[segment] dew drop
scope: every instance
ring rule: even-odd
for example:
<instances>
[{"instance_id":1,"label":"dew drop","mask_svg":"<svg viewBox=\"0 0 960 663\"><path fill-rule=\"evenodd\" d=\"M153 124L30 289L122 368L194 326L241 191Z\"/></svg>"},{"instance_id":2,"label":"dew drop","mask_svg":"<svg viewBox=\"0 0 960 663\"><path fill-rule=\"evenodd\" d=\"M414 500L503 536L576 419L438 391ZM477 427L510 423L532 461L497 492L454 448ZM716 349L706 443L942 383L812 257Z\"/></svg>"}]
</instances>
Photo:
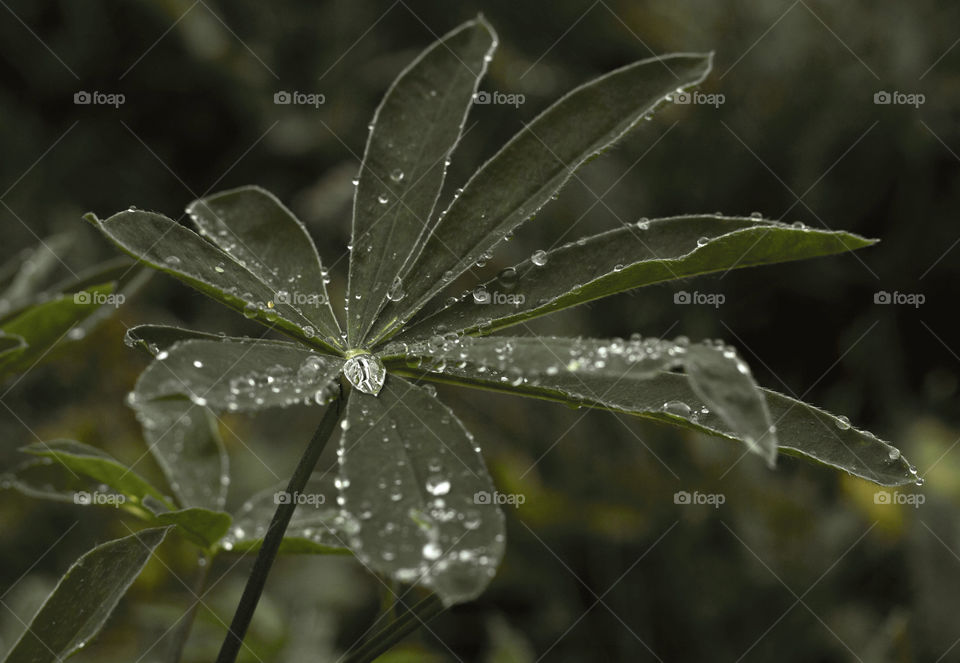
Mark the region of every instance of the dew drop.
<instances>
[{"instance_id":1,"label":"dew drop","mask_svg":"<svg viewBox=\"0 0 960 663\"><path fill-rule=\"evenodd\" d=\"M688 417L691 412L690 406L681 401L671 401L663 403L662 411L666 413L682 417Z\"/></svg>"},{"instance_id":2,"label":"dew drop","mask_svg":"<svg viewBox=\"0 0 960 663\"><path fill-rule=\"evenodd\" d=\"M838 415L835 423L838 428L842 430L847 430L851 428L851 426L849 418L843 415Z\"/></svg>"},{"instance_id":3,"label":"dew drop","mask_svg":"<svg viewBox=\"0 0 960 663\"><path fill-rule=\"evenodd\" d=\"M386 193L382 193L378 195L377 201L381 204L386 204L389 200L389 199Z\"/></svg>"},{"instance_id":4,"label":"dew drop","mask_svg":"<svg viewBox=\"0 0 960 663\"><path fill-rule=\"evenodd\" d=\"M536 250L531 256L531 262L535 265L539 267L545 266L548 260L547 253L543 250Z\"/></svg>"},{"instance_id":5,"label":"dew drop","mask_svg":"<svg viewBox=\"0 0 960 663\"><path fill-rule=\"evenodd\" d=\"M400 169L398 168L391 171L390 175L390 179L394 182L399 183L404 179L405 173Z\"/></svg>"}]
</instances>

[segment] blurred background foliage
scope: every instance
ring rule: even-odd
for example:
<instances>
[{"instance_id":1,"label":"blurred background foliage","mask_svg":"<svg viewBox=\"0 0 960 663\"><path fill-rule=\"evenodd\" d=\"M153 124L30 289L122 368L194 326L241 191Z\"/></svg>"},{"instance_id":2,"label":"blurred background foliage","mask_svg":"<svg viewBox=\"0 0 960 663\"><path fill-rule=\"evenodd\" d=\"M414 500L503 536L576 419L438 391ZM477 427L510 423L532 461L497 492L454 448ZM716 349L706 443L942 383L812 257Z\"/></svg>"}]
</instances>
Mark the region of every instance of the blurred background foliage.
<instances>
[{"instance_id":1,"label":"blurred background foliage","mask_svg":"<svg viewBox=\"0 0 960 663\"><path fill-rule=\"evenodd\" d=\"M928 661L960 658L960 534L955 511L960 495L956 286L960 261L956 210L960 179L960 6L926 0L910 3L827 3L819 0L732 2L598 0L594 2L253 2L249 0L7 0L0 9L0 214L5 258L55 232L74 232L64 273L114 254L79 217L91 209L103 217L132 204L180 219L185 204L206 192L255 183L272 190L305 220L334 276L332 296L343 297L352 187L373 109L399 70L435 38L481 10L499 31L501 45L481 89L525 96L525 104L475 106L447 178L450 192L529 119L570 88L607 70L659 52L717 50L716 70L700 90L725 95L723 105L671 105L585 169L485 269L492 273L540 248L641 218L692 212L753 213L878 236L883 243L859 253L654 287L535 322L536 331L561 334L723 337L740 348L762 384L841 413L899 446L927 478L922 507L877 505L873 486L807 462L783 457L775 473L734 446L655 427L624 417L460 390L440 390L480 441L501 491L525 494L525 505L509 508L509 550L498 576L480 601L451 610L389 660L544 661ZM124 399L147 359L120 342L125 328L142 322L166 322L232 334L257 333L259 328L171 280L157 276L117 317L59 361L36 369L0 389L1 468L18 462L17 448L39 438L72 437L101 447L160 481ZM379 584L350 559L286 558L279 564L256 620L247 660L323 661L358 638L377 610ZM113 511L36 502L4 490L1 503L0 650L9 647L44 595L73 560L96 543L129 533ZM160 660L164 642L150 648L189 605L193 564L187 545L168 540L101 636L76 660ZM234 475L229 506L288 476L320 413L314 409L224 419ZM210 572L215 581L187 647L187 661L211 661L251 560L223 559ZM726 295L720 308L674 305L679 289ZM120 108L72 103L80 90L125 94ZM321 107L274 105L279 90L324 94ZM676 505L677 490L724 494L721 507ZM881 91L925 94L923 106L875 105L874 94ZM921 307L874 304L877 291L924 294Z\"/></svg>"}]
</instances>

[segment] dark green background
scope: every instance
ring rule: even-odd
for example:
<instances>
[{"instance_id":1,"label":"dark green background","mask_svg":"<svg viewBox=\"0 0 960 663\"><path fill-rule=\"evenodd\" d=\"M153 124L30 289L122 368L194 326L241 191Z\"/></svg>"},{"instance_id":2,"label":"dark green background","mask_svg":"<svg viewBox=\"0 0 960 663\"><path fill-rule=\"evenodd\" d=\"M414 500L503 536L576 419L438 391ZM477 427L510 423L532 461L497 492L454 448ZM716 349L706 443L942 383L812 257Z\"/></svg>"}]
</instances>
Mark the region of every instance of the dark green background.
<instances>
[{"instance_id":1,"label":"dark green background","mask_svg":"<svg viewBox=\"0 0 960 663\"><path fill-rule=\"evenodd\" d=\"M90 209L103 217L131 204L179 218L188 201L210 191L254 182L278 194L309 226L343 296L351 187L374 107L396 73L435 38L481 10L500 33L500 48L480 89L525 95L523 106L476 106L447 178L451 191L529 119L570 88L605 71L658 52L716 50L716 69L700 91L725 95L723 106L670 106L588 167L490 262L492 272L558 240L602 231L626 220L691 212L751 213L858 232L884 241L858 253L650 288L539 321L532 328L556 334L722 337L740 348L761 383L843 414L901 447L927 479L921 508L876 505L873 486L810 463L786 458L773 473L735 447L610 415L464 391L440 391L476 434L501 489L526 495L523 507L510 510L508 552L498 576L482 599L440 617L420 643L445 660L533 661L947 661L960 659L960 536L954 506L959 498L956 301L960 231L955 210L960 183L960 7L949 3L797 2L476 2L24 1L5 0L0 7L0 255L9 256L56 231L73 230L77 240L65 260L73 270L113 253L79 218ZM39 438L71 437L102 446L129 463L145 451L132 415L121 401L147 360L120 343L125 326L157 320L234 334L252 330L250 323L165 277L156 277L134 302L73 353L1 388L2 469L17 461L16 448ZM262 660L325 661L330 648L349 646L375 612L377 583L351 561L301 557L280 564L251 641ZM36 502L2 492L0 650L10 645L44 593L77 556L97 542L128 533L115 512ZM103 633L77 660L136 660L185 608L191 563L187 547L168 543ZM302 409L224 420L234 469L231 505L288 474L320 413ZM225 628L204 611L188 649L191 661L207 660ZM249 562L240 562L206 600L226 620ZM278 90L323 93L321 108L273 105ZM724 494L721 508L674 505L676 490ZM677 290L725 294L720 308L674 305ZM121 108L74 105L79 90L125 94ZM873 303L876 291L924 294L920 308ZM925 94L923 106L875 105L875 92ZM157 475L148 457L137 468Z\"/></svg>"}]
</instances>

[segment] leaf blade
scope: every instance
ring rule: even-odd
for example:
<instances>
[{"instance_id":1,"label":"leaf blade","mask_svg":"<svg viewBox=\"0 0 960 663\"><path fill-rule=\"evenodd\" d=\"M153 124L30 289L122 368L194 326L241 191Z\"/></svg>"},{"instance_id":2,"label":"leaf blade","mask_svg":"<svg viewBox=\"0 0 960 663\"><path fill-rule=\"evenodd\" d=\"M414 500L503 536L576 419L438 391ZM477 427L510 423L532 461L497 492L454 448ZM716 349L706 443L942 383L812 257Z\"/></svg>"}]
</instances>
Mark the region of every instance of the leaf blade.
<instances>
[{"instance_id":1,"label":"leaf blade","mask_svg":"<svg viewBox=\"0 0 960 663\"><path fill-rule=\"evenodd\" d=\"M479 493L494 494L493 483L470 436L450 410L426 390L391 374L378 397L355 392L348 403L345 421L349 422L341 437L340 493L346 510L353 518L353 526L346 529L351 549L363 563L402 582L417 582L429 586L447 605L475 598L488 584L503 553L504 517L497 504L477 498ZM384 491L390 491L390 500L383 500Z\"/></svg>"},{"instance_id":2,"label":"leaf blade","mask_svg":"<svg viewBox=\"0 0 960 663\"><path fill-rule=\"evenodd\" d=\"M496 43L496 35L483 17L464 23L436 41L403 70L388 90L375 113L355 192L348 299L348 338L352 348L361 343L404 264L424 235L442 187L449 157L459 140L469 107Z\"/></svg>"},{"instance_id":3,"label":"leaf blade","mask_svg":"<svg viewBox=\"0 0 960 663\"><path fill-rule=\"evenodd\" d=\"M82 647L95 636L166 535L169 528L164 527L144 530L123 538L101 544L79 558L64 575L5 659L9 663L58 663Z\"/></svg>"},{"instance_id":4,"label":"leaf blade","mask_svg":"<svg viewBox=\"0 0 960 663\"><path fill-rule=\"evenodd\" d=\"M675 90L697 84L706 77L712 65L712 55L678 54L637 62L595 79L569 92L526 126L474 174L432 230L422 250L405 268L406 297L400 302L386 304L374 338L379 340L404 323L428 301L546 203L584 162L620 138Z\"/></svg>"},{"instance_id":5,"label":"leaf blade","mask_svg":"<svg viewBox=\"0 0 960 663\"><path fill-rule=\"evenodd\" d=\"M528 259L504 271L501 276L478 286L479 299L471 293L462 294L456 303L443 308L440 300L436 297L421 317L397 336L397 340L409 341L429 337L440 325L448 331L490 333L540 316L647 285L709 273L829 255L869 246L872 241L850 233L800 228L754 218L688 215L639 222L647 227L636 225L616 229L578 240L547 252L542 267Z\"/></svg>"},{"instance_id":6,"label":"leaf blade","mask_svg":"<svg viewBox=\"0 0 960 663\"><path fill-rule=\"evenodd\" d=\"M283 300L309 321L322 336L332 338L340 337L340 326L332 309L326 287L326 274L315 245L303 223L271 193L257 186L246 186L221 192L192 202L186 210L202 236L207 238L273 289L275 302Z\"/></svg>"}]
</instances>

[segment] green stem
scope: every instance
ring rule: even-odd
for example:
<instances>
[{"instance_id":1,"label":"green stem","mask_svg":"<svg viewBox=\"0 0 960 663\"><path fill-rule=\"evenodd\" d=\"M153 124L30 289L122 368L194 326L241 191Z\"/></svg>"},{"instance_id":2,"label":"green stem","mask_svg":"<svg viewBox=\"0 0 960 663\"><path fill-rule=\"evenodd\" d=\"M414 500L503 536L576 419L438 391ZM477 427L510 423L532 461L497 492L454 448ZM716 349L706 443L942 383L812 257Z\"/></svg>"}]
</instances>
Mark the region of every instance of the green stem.
<instances>
[{"instance_id":1,"label":"green stem","mask_svg":"<svg viewBox=\"0 0 960 663\"><path fill-rule=\"evenodd\" d=\"M351 652L343 659L343 663L369 663L388 650L418 628L445 610L444 604L434 595L429 595L401 615L358 648Z\"/></svg>"},{"instance_id":2,"label":"green stem","mask_svg":"<svg viewBox=\"0 0 960 663\"><path fill-rule=\"evenodd\" d=\"M199 558L202 564L198 571L197 576L191 591L193 602L188 611L184 616L180 624L173 633L169 641L170 656L167 660L177 663L181 660L198 608L202 601L204 590L212 562L212 557L206 553L202 553Z\"/></svg>"},{"instance_id":3,"label":"green stem","mask_svg":"<svg viewBox=\"0 0 960 663\"><path fill-rule=\"evenodd\" d=\"M215 663L234 663L236 659L265 585L269 572L276 557L297 503L295 498L278 505L258 553L229 630ZM287 486L287 493L292 496L302 492L338 422L343 398L341 393L329 406L322 420L300 460Z\"/></svg>"}]
</instances>

